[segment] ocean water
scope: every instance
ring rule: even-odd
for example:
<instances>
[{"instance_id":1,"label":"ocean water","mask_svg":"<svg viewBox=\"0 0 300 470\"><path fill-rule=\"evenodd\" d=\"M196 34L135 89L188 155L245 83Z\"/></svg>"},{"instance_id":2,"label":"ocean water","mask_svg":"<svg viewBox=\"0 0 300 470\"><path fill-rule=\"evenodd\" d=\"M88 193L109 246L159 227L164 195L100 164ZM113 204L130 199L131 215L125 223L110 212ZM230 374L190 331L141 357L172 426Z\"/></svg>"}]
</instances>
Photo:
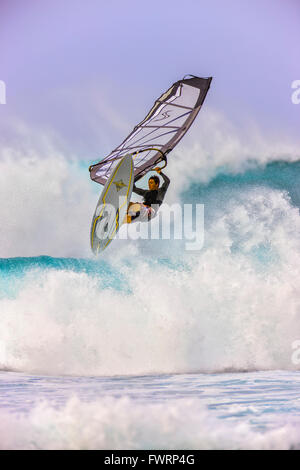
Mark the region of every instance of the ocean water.
<instances>
[{"instance_id":1,"label":"ocean water","mask_svg":"<svg viewBox=\"0 0 300 470\"><path fill-rule=\"evenodd\" d=\"M224 160L211 165L206 173L199 166L179 187L174 176L177 170L170 165L172 184L166 203L204 204L204 244L198 251L185 250L185 240L118 239L98 258L93 258L89 248L89 226L100 188L88 181L85 168L58 157L47 159L23 158L16 173L14 163L8 156L0 162L1 221L0 272L0 449L300 449L300 189L300 162L286 160L250 161L237 167ZM15 192L7 198L9 182L14 177Z\"/></svg>"}]
</instances>

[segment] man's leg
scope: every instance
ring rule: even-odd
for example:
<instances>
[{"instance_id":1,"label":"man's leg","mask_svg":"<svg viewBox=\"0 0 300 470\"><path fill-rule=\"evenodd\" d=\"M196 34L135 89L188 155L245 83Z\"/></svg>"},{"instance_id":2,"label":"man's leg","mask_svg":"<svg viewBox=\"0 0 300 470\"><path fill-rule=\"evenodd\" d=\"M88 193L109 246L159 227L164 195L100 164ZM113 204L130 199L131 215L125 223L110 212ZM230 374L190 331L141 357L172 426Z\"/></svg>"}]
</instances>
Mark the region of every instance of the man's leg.
<instances>
[{"instance_id":1,"label":"man's leg","mask_svg":"<svg viewBox=\"0 0 300 470\"><path fill-rule=\"evenodd\" d=\"M123 223L130 223L136 218L140 215L140 210L141 204L139 203L134 202L130 202L128 206L128 210L123 221Z\"/></svg>"}]
</instances>

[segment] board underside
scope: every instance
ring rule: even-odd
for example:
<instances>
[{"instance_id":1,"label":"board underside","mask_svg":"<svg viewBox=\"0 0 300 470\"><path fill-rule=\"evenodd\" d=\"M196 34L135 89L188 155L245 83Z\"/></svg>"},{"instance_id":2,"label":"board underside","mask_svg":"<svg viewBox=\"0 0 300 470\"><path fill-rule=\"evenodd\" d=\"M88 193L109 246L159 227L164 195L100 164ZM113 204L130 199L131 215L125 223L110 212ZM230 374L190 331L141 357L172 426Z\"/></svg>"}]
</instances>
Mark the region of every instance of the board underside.
<instances>
[{"instance_id":1,"label":"board underside","mask_svg":"<svg viewBox=\"0 0 300 470\"><path fill-rule=\"evenodd\" d=\"M112 173L110 177L107 181L101 194L96 207L92 222L90 236L91 248L94 254L98 254L108 246L118 231L123 222L124 218L126 214L132 191L134 178L133 177L133 161L131 155L126 155L119 163Z\"/></svg>"}]
</instances>

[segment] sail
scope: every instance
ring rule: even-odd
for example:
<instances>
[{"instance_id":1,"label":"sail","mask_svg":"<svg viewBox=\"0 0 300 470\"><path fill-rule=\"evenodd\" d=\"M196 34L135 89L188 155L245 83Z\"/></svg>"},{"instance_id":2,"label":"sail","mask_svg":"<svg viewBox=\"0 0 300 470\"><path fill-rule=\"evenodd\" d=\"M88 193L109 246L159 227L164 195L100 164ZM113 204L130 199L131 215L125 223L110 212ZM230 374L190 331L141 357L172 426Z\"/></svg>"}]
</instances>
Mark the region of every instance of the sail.
<instances>
[{"instance_id":1,"label":"sail","mask_svg":"<svg viewBox=\"0 0 300 470\"><path fill-rule=\"evenodd\" d=\"M138 124L124 141L106 157L98 163L90 166L90 176L92 180L104 185L115 167L121 158L128 154L132 155L134 163L134 180L137 181L157 164L165 159L167 155L181 139L187 131L196 117L204 101L210 85L212 78L202 78L190 75L189 78L185 78L176 82L164 93L156 100L153 106L145 118Z\"/></svg>"}]
</instances>

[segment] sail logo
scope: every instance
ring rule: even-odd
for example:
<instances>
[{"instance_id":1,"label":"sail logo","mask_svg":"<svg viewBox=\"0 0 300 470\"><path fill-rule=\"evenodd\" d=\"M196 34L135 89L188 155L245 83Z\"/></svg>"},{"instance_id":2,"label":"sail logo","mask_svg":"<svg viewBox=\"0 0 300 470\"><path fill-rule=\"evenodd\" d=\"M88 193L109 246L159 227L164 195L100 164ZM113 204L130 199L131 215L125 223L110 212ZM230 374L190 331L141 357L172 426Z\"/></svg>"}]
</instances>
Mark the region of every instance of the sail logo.
<instances>
[{"instance_id":1,"label":"sail logo","mask_svg":"<svg viewBox=\"0 0 300 470\"><path fill-rule=\"evenodd\" d=\"M296 90L292 93L291 97L291 100L293 104L300 104L300 80L294 80L292 83L291 88Z\"/></svg>"},{"instance_id":2,"label":"sail logo","mask_svg":"<svg viewBox=\"0 0 300 470\"><path fill-rule=\"evenodd\" d=\"M156 122L164 120L170 118L171 116L170 117L171 111L169 110L166 111L161 113L159 116L163 116L162 117L155 119L154 122Z\"/></svg>"},{"instance_id":3,"label":"sail logo","mask_svg":"<svg viewBox=\"0 0 300 470\"><path fill-rule=\"evenodd\" d=\"M6 104L6 85L4 81L0 80L0 104Z\"/></svg>"}]
</instances>

